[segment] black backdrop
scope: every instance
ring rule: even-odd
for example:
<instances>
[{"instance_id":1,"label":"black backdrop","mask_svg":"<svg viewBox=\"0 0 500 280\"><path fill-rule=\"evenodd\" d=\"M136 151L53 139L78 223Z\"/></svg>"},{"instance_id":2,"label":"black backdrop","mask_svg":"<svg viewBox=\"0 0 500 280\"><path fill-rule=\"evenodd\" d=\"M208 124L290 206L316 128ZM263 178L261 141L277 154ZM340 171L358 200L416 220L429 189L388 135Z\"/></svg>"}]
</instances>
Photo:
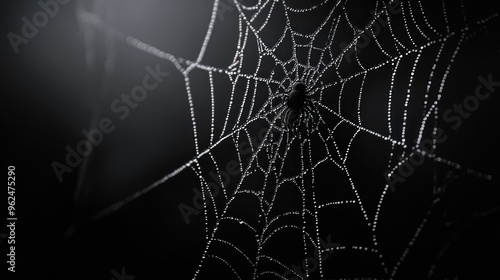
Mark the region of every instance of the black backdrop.
<instances>
[{"instance_id":1,"label":"black backdrop","mask_svg":"<svg viewBox=\"0 0 500 280\"><path fill-rule=\"evenodd\" d=\"M158 64L172 75L122 123L113 118L117 130L107 136L97 149L89 167L83 197L77 205L72 201L79 170L64 175L64 182L59 182L51 166L54 160L64 162L66 145L74 147L82 138L81 130L88 127L93 111L94 94L103 82L104 35L96 33L97 67L91 74L86 69L84 39L75 16L75 0L61 6L59 13L15 54L6 34L10 32L19 33L23 17L30 17L41 8L35 1L5 1L2 10L2 55L2 94L5 160L4 167L15 164L17 180L16 194L17 228L16 276L25 275L27 279L112 279L112 269L119 271L123 268L137 279L190 279L197 267L205 241L202 215L193 217L187 226L178 209L179 203L188 203L192 196L191 189L198 184L193 175L182 173L166 184L102 220L86 223L87 219L95 213L134 192L143 188L190 159L194 153L187 109L182 76L169 63L116 42L117 61L108 96L101 98L102 104L109 104L123 92L129 91L144 75L146 66ZM450 239L455 238L441 259L435 279L471 279L478 275L498 275L500 226L498 222L499 186L497 176L490 183L463 176L453 183L453 190L429 224L429 234L423 236L401 272L400 279L423 279L428 267ZM195 59L210 17L211 1L145 1L138 4L128 0L114 6L117 26L122 30L181 57ZM498 136L499 118L495 114L500 100L496 92L458 131L448 131L453 140L448 142L443 153L486 173L498 175ZM455 98L442 101L449 105L467 95L462 89L473 89L478 75L492 73L499 78L500 52L497 19L488 29L464 44L454 67L455 73L448 83L448 91L458 93ZM391 213L387 220L419 220L421 212ZM496 7L475 3L469 14L486 14ZM214 49L207 64L224 65L224 55L214 57ZM223 53L230 51L228 42L221 38L217 52ZM4 239L0 245L3 260L8 247ZM354 261L349 264L362 271L363 263ZM407 241L407 237L394 237L395 244ZM398 203L404 204L413 197L402 196ZM315 180L334 183L334 178L320 178ZM105 106L101 116L113 116ZM451 226L444 228L445 221L458 221ZM165 13L163 9L175 9L178 13ZM194 88L206 88L206 84L193 84ZM229 39L235 29L228 29L226 34ZM423 175L434 167L422 168ZM486 209L498 209L481 216ZM236 14L228 12L228 21ZM7 270L2 260L2 274Z\"/></svg>"}]
</instances>

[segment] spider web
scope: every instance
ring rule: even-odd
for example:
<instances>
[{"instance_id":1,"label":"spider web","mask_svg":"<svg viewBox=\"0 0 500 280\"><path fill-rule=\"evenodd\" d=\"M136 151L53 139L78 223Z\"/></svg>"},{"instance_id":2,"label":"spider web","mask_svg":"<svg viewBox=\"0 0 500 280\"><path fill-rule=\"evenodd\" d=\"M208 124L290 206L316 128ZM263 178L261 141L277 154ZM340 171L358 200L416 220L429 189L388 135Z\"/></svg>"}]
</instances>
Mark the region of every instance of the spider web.
<instances>
[{"instance_id":1,"label":"spider web","mask_svg":"<svg viewBox=\"0 0 500 280\"><path fill-rule=\"evenodd\" d=\"M216 274L222 279L327 279L351 277L394 278L420 236L442 193L443 170L463 170L480 182L492 180L490 176L439 155L441 145L435 140L442 112L442 101L455 60L468 40L486 30L490 23L497 20L498 14L494 12L479 18L468 15L464 1L401 1L399 12L390 8L400 2L378 1L368 4L364 1L237 1L231 2L214 0L207 31L197 57L191 60L179 57L114 28L103 21L97 14L81 9L77 11L80 22L96 28L129 46L172 63L184 78L192 125L194 154L191 160L152 184L93 216L93 222L107 216L157 187L168 185L169 180L181 173L190 172L198 178L203 197L203 210L206 244L192 279L204 279ZM426 158L419 177L391 187L425 193L427 202L418 220L401 226L408 227L407 234L396 238L390 232L394 225L383 224L383 218L389 221L400 197L393 195L384 174L390 178L416 153ZM279 113L284 108L283 97L296 81L304 81L310 90L309 95L317 102L320 120L317 128L294 134L283 128ZM229 26L238 26L236 43L230 65L216 65L204 62L217 55L213 34ZM210 95L210 119L200 119L196 94ZM208 79L210 88L196 93L191 89L200 75ZM237 16L220 21L220 8L230 5ZM237 161L230 178L224 177L225 162L232 159ZM424 153L419 146L425 139L432 139L433 153ZM216 169L217 182L208 173ZM395 249L387 249L387 244L398 243ZM216 193L210 183L222 186ZM423 187L409 188L410 183ZM306 267L296 270L303 262Z\"/></svg>"}]
</instances>

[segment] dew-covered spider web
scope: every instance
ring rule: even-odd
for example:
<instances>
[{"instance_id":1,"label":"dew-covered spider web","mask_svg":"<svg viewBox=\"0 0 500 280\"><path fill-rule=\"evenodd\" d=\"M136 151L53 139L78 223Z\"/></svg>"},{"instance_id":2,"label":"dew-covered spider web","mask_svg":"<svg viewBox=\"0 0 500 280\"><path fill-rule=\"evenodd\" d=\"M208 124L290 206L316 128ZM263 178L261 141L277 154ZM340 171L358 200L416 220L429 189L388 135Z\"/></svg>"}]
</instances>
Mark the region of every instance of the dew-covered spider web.
<instances>
[{"instance_id":1,"label":"dew-covered spider web","mask_svg":"<svg viewBox=\"0 0 500 280\"><path fill-rule=\"evenodd\" d=\"M491 170L482 165L468 165L450 147L455 135L442 114L474 91L480 73L470 76L468 92L460 92L451 84L461 80L464 64L456 66L464 48L470 48L476 39L488 33L491 26L498 25L498 12L469 1L369 1L213 0L210 9L200 13L208 15L203 40L196 41L197 56L183 58L169 49L169 45L161 46L117 27L90 9L78 8L77 15L81 25L101 31L120 44L157 58L158 62L172 65L176 72L165 83L175 75L183 81L185 101L188 105L190 127L181 127L192 135L190 160L169 171L161 178L93 216L94 221L105 217L158 188L180 188L169 184L177 175L186 174L197 179L197 184L181 187L198 190L203 196L200 218L190 221L203 223L205 243L193 268L192 279L296 279L411 278L415 254L429 256L418 275L433 277L439 270L439 250L431 251L434 218L443 212L440 201L452 179L458 176L474 185L487 185L496 179ZM308 86L308 93L317 105L319 123L313 130L299 128L298 133L288 132L280 114L287 105L284 101L293 84L300 81ZM180 215L189 216L193 206L188 199L180 208ZM160 29L153 31L160 37L169 37ZM447 139L443 141L441 128L445 128ZM165 104L165 110L181 105Z\"/></svg>"}]
</instances>

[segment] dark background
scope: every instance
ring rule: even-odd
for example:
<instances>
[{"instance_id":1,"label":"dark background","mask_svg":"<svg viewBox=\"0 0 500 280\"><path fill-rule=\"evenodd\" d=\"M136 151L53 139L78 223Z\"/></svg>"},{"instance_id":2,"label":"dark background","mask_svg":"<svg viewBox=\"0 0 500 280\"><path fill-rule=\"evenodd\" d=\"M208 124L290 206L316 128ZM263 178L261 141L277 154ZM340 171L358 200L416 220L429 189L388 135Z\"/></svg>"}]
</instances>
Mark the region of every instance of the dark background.
<instances>
[{"instance_id":1,"label":"dark background","mask_svg":"<svg viewBox=\"0 0 500 280\"><path fill-rule=\"evenodd\" d=\"M139 51L117 41L113 41L116 58L115 70L108 77L103 69L107 38L100 32L94 32L96 63L90 72L85 63L85 39L75 15L75 0L61 6L59 13L15 54L6 36L10 32L20 33L22 16L29 18L40 9L36 1L3 1L2 83L5 166L16 166L16 209L18 220L16 230L16 275L31 279L112 279L112 269L119 271L123 268L137 279L190 279L197 267L205 245L203 215L197 215L187 226L177 208L180 203L189 204L193 195L192 188L200 185L197 177L189 168L146 195L99 221L88 222L94 214L134 192L142 189L191 159L195 154L188 104L182 75L169 62ZM439 164L426 162L411 179L389 196L380 236L388 267L393 267L422 218L431 210L429 221L398 274L399 279L424 279L431 263L438 263L433 279L478 279L485 275L499 276L500 226L499 222L498 139L499 118L496 114L500 99L495 92L458 130L446 129L450 139L439 150L439 156L494 176L492 181L485 181ZM107 15L116 28L179 57L195 60L204 37L211 13L213 1L109 1L96 10ZM500 51L498 23L496 18L485 30L463 44L447 82L442 108L449 108L472 92L477 84L477 76L493 73L494 80L500 80ZM88 129L90 119L110 117L117 128L113 133L106 135L90 161L82 195L76 203L73 199L79 170L64 175L64 182L59 182L51 167L53 161L64 163L65 146L75 147L82 138L81 129ZM154 67L159 63L162 70L172 74L122 122L108 109L111 102L140 82L148 65ZM203 63L222 68L228 66L237 38L236 11L226 13L227 19L216 23L216 30ZM380 177L378 158L386 158L386 150L371 146L371 138L365 137L353 150L353 174L360 186L370 183L372 173ZM371 261L347 254L336 260L346 272L331 273L337 277L386 277L370 266ZM202 117L210 108L205 98L208 91L207 77L194 70L190 75L194 94ZM498 8L467 0L469 18L480 18ZM430 186L433 182L448 188L438 206L431 206ZM315 180L327 186L343 183L327 171L318 174ZM363 219L347 211L325 217L326 221L343 215L340 224ZM351 8L357 8L369 1L353 1ZM0 247L4 260L7 244L3 240ZM339 239L348 233L332 230ZM206 114L199 122L201 127L207 125ZM431 64L434 56L421 58ZM409 70L402 70L399 74L409 76ZM399 84L404 85L408 81L401 77ZM275 27L267 35L272 40ZM304 22L314 21L305 15ZM354 234L349 239L361 238ZM224 155L224 149L215 152ZM221 164L227 160L221 155Z\"/></svg>"}]
</instances>

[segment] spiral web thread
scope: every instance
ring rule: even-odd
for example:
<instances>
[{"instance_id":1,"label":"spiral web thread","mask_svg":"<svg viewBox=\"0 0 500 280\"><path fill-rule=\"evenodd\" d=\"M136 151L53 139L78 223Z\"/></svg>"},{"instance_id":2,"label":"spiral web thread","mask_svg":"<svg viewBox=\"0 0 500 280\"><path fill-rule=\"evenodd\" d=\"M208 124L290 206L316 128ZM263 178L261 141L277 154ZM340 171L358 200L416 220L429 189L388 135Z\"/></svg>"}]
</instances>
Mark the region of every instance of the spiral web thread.
<instances>
[{"instance_id":1,"label":"spiral web thread","mask_svg":"<svg viewBox=\"0 0 500 280\"><path fill-rule=\"evenodd\" d=\"M192 171L199 179L203 195L206 245L192 279L199 279L209 275L214 266L238 279L265 278L287 279L291 277L329 279L335 276L335 262L323 259L326 253L359 252L375 259L376 267L373 277L394 278L427 222L427 218L423 218L397 260L389 263L380 247L378 226L390 187L382 174L374 187L378 193L374 209L367 210L365 198L360 190L368 187L351 174L351 165L362 159L349 157L358 138L367 137L385 144L388 152L385 169L390 178L414 153L419 153L435 163L466 171L482 180L491 180L491 176L473 170L433 153L425 153L418 148L421 141L437 133L440 100L446 92L446 83L455 59L464 43L487 28L498 17L497 13L474 21L468 18L464 3L459 1L402 1L398 13L389 9L393 1L377 1L365 11L366 25L360 28L352 22L354 1L308 1L299 8L284 0L260 0L250 6L236 0L230 3L238 14L238 42L232 63L224 68L207 65L203 63L215 29L230 21L219 21L220 6L229 4L215 0L205 37L197 57L193 61L178 57L121 32L108 25L97 15L82 9L77 10L78 20L93 27L138 50L171 62L184 77L192 124L195 154L191 160L152 184L95 215L92 220L101 219L155 188L168 185L167 181L182 172ZM305 81L310 89L309 93L318 105L320 124L312 131L293 134L284 130L278 114L283 108L282 95L298 80ZM330 223L322 214L336 207L354 207L363 223L369 240L336 243L332 248L321 245L331 233L335 242L335 235L326 225ZM194 69L204 72L211 83L206 92L211 98L211 125L209 140L198 137L198 124L191 85L195 81L189 76ZM208 171L215 169L219 173L224 166L217 161L217 146L231 146L238 162L239 177L226 187L220 175L221 190L217 197L210 191ZM320 195L322 188L338 187L314 179L326 170L335 170L336 176L341 176L350 193L341 199ZM384 108L385 124L374 126L365 112L370 96L375 94L386 103ZM219 90L213 81L222 76L229 80L232 88L229 104L222 108L218 101ZM302 14L316 14L322 15L312 32L304 33L293 29ZM237 205L243 200L256 202L255 221L238 216ZM292 266L309 257L317 257L317 267L308 267L304 273L298 273ZM245 67L246 52L258 50L255 68ZM276 21L283 26L278 38L265 39L266 31L276 27ZM284 258L272 244L297 252L298 258ZM244 159L239 146L241 142L251 143L251 158ZM266 129L260 142L251 141L255 126ZM223 129L216 130L215 115L225 111ZM368 80L381 77L382 91L366 85ZM298 196L298 203L276 206L295 192ZM415 87L417 74L427 76L425 89ZM419 108L420 121L409 120L411 106ZM232 227L238 232L247 232L252 240L227 234ZM286 234L298 236L299 242L284 242ZM440 17L431 17L428 6L439 10ZM288 166L293 156L299 157L292 172ZM290 57L284 60L279 53L284 49L290 51ZM353 96L354 106L343 101ZM405 80L405 88L395 84L400 80ZM341 136L349 140L341 143L336 140ZM350 39L339 48L342 38ZM396 108L402 108L402 113L394 114ZM367 35L369 43L361 46ZM388 23L380 27L381 18ZM439 144L433 140L435 152Z\"/></svg>"}]
</instances>

